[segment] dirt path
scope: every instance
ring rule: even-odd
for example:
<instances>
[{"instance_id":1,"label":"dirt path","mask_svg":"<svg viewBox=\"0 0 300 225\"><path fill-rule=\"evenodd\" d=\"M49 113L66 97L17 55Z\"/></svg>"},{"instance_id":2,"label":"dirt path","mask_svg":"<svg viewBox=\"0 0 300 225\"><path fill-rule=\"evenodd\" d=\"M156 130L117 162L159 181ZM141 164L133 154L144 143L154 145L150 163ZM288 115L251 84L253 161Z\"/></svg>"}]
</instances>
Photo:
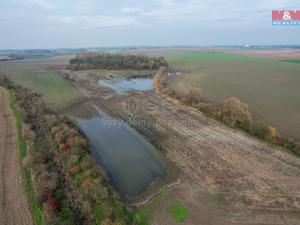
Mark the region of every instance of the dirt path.
<instances>
[{"instance_id":1,"label":"dirt path","mask_svg":"<svg viewBox=\"0 0 300 225\"><path fill-rule=\"evenodd\" d=\"M143 201L134 203L129 206L140 208L144 206L149 205L154 199L154 198L160 194L165 191L170 191L174 189L179 185L180 185L181 181L180 177L177 181L163 187L158 191L152 194L144 200Z\"/></svg>"},{"instance_id":2,"label":"dirt path","mask_svg":"<svg viewBox=\"0 0 300 225\"><path fill-rule=\"evenodd\" d=\"M20 167L16 132L16 128L15 121L13 117L10 109L3 89L0 86L0 225L32 225L33 223L29 209L29 208L22 184L22 180L20 172Z\"/></svg>"}]
</instances>

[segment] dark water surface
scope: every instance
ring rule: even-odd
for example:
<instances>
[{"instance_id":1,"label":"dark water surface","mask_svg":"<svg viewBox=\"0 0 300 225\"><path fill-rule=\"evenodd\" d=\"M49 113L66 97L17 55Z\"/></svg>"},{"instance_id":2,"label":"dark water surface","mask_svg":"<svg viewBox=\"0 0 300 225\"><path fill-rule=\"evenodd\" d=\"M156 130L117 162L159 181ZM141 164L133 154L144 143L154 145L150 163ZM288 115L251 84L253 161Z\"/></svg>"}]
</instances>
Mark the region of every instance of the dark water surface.
<instances>
[{"instance_id":1,"label":"dark water surface","mask_svg":"<svg viewBox=\"0 0 300 225\"><path fill-rule=\"evenodd\" d=\"M115 119L98 109L99 116L91 119L78 119L77 122L88 138L92 146L92 153L97 162L105 167L111 179L113 185L121 194L129 196L134 196L140 194L146 190L150 183L154 181L158 177L163 178L165 174L160 162L153 157L149 152L154 150L154 147L135 131L126 124L120 120Z\"/></svg>"}]
</instances>

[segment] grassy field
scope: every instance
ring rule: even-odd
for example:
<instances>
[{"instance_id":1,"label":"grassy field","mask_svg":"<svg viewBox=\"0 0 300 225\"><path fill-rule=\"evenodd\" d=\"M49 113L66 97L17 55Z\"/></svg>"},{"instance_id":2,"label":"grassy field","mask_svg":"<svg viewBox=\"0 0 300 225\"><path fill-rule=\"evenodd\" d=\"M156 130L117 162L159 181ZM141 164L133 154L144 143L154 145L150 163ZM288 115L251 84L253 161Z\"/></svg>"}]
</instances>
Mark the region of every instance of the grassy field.
<instances>
[{"instance_id":1,"label":"grassy field","mask_svg":"<svg viewBox=\"0 0 300 225\"><path fill-rule=\"evenodd\" d=\"M300 60L285 60L285 62L296 63L300 64Z\"/></svg>"},{"instance_id":2,"label":"grassy field","mask_svg":"<svg viewBox=\"0 0 300 225\"><path fill-rule=\"evenodd\" d=\"M21 84L43 95L45 102L49 104L53 109L59 108L63 108L68 105L75 100L81 97L80 93L77 89L72 86L60 76L54 73L42 73L40 74L31 75L23 76L17 76L13 78L16 82Z\"/></svg>"},{"instance_id":3,"label":"grassy field","mask_svg":"<svg viewBox=\"0 0 300 225\"><path fill-rule=\"evenodd\" d=\"M23 61L11 63L0 63L0 74L5 75L17 83L25 86L42 95L44 100L48 105L52 109L56 110L60 110L66 108L70 105L75 102L83 96L78 90L65 80L59 75L53 72L49 72L43 68L44 64L46 61L41 63L41 59L37 60Z\"/></svg>"},{"instance_id":4,"label":"grassy field","mask_svg":"<svg viewBox=\"0 0 300 225\"><path fill-rule=\"evenodd\" d=\"M185 53L176 55L167 56L171 66L171 68L185 71L184 75L176 78L171 83L169 88L178 90L182 90L188 87L197 87L201 88L206 96L211 96L220 101L232 96L236 96L249 105L255 120L265 125L276 127L283 136L300 139L300 65L296 63L284 62L276 60L251 57L219 53Z\"/></svg>"},{"instance_id":5,"label":"grassy field","mask_svg":"<svg viewBox=\"0 0 300 225\"><path fill-rule=\"evenodd\" d=\"M181 223L184 222L188 215L188 209L182 205L178 203L171 205L169 209L169 211L170 215L174 218L177 223Z\"/></svg>"},{"instance_id":6,"label":"grassy field","mask_svg":"<svg viewBox=\"0 0 300 225\"><path fill-rule=\"evenodd\" d=\"M201 53L189 53L177 54L169 56L167 56L168 61L175 62L189 62L208 61L220 61L220 60L224 61L231 60L248 61L252 61L256 60L256 58L245 56L232 54L228 54L216 52L203 52Z\"/></svg>"}]
</instances>

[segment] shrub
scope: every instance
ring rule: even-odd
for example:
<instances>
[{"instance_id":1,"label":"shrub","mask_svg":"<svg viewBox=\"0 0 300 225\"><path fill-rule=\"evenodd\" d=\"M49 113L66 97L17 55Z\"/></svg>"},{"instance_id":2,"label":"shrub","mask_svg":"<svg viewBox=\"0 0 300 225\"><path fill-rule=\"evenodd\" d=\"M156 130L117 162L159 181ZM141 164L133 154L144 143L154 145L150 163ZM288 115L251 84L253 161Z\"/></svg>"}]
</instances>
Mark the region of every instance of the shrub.
<instances>
[{"instance_id":1,"label":"shrub","mask_svg":"<svg viewBox=\"0 0 300 225\"><path fill-rule=\"evenodd\" d=\"M182 102L187 105L191 106L195 106L196 105L200 102L201 102L202 97L202 93L200 89L194 88L190 88L185 92L184 93L182 98Z\"/></svg>"},{"instance_id":2,"label":"shrub","mask_svg":"<svg viewBox=\"0 0 300 225\"><path fill-rule=\"evenodd\" d=\"M79 136L78 132L76 132L78 131L72 128L69 129L69 134L70 138L73 138Z\"/></svg>"},{"instance_id":3,"label":"shrub","mask_svg":"<svg viewBox=\"0 0 300 225\"><path fill-rule=\"evenodd\" d=\"M70 167L69 172L73 175L80 173L81 169L79 166L75 166L71 168Z\"/></svg>"},{"instance_id":4,"label":"shrub","mask_svg":"<svg viewBox=\"0 0 300 225\"><path fill-rule=\"evenodd\" d=\"M59 144L61 140L65 138L65 137L62 131L61 130L59 131L55 134L55 139L56 143L58 143Z\"/></svg>"},{"instance_id":5,"label":"shrub","mask_svg":"<svg viewBox=\"0 0 300 225\"><path fill-rule=\"evenodd\" d=\"M53 135L52 129L55 128L56 124L57 126L58 120L58 119L56 115L47 115L46 117L45 115L47 123L49 127L52 127L51 131Z\"/></svg>"},{"instance_id":6,"label":"shrub","mask_svg":"<svg viewBox=\"0 0 300 225\"><path fill-rule=\"evenodd\" d=\"M34 162L36 165L40 165L46 163L47 159L42 153L36 152L32 154L34 155L33 156Z\"/></svg>"},{"instance_id":7,"label":"shrub","mask_svg":"<svg viewBox=\"0 0 300 225\"><path fill-rule=\"evenodd\" d=\"M29 129L25 129L23 132L22 136L25 141L29 141L30 139L30 130Z\"/></svg>"},{"instance_id":8,"label":"shrub","mask_svg":"<svg viewBox=\"0 0 300 225\"><path fill-rule=\"evenodd\" d=\"M84 150L88 148L88 144L87 140L84 139L78 136L74 137L70 140L70 145L73 147L78 147L76 148L84 149Z\"/></svg>"},{"instance_id":9,"label":"shrub","mask_svg":"<svg viewBox=\"0 0 300 225\"><path fill-rule=\"evenodd\" d=\"M245 121L237 121L236 126L236 127L241 129L249 133L251 130L252 122L248 120L243 120Z\"/></svg>"},{"instance_id":10,"label":"shrub","mask_svg":"<svg viewBox=\"0 0 300 225\"><path fill-rule=\"evenodd\" d=\"M164 92L166 86L166 82L165 71L166 69L162 67L156 75L153 80L153 85L155 90L160 93Z\"/></svg>"},{"instance_id":11,"label":"shrub","mask_svg":"<svg viewBox=\"0 0 300 225\"><path fill-rule=\"evenodd\" d=\"M83 170L87 170L93 168L94 164L94 162L90 157L86 157L82 159L81 165L80 165Z\"/></svg>"},{"instance_id":12,"label":"shrub","mask_svg":"<svg viewBox=\"0 0 300 225\"><path fill-rule=\"evenodd\" d=\"M70 148L71 147L67 144L60 144L60 149L64 152L68 152Z\"/></svg>"},{"instance_id":13,"label":"shrub","mask_svg":"<svg viewBox=\"0 0 300 225\"><path fill-rule=\"evenodd\" d=\"M40 189L44 190L46 189L52 191L53 191L58 187L59 181L58 175L55 173L50 173L47 171L43 170L37 175L36 180L36 182L39 188Z\"/></svg>"},{"instance_id":14,"label":"shrub","mask_svg":"<svg viewBox=\"0 0 300 225\"><path fill-rule=\"evenodd\" d=\"M59 130L59 127L52 127L51 129L51 133L54 135L59 132L60 128Z\"/></svg>"},{"instance_id":15,"label":"shrub","mask_svg":"<svg viewBox=\"0 0 300 225\"><path fill-rule=\"evenodd\" d=\"M41 192L41 197L44 202L51 198L52 197L52 193L48 190L47 191L46 189Z\"/></svg>"},{"instance_id":16,"label":"shrub","mask_svg":"<svg viewBox=\"0 0 300 225\"><path fill-rule=\"evenodd\" d=\"M47 203L46 201L43 205L43 215L47 224L51 224L52 220L55 219L56 219L55 214L55 212L51 206L47 204Z\"/></svg>"},{"instance_id":17,"label":"shrub","mask_svg":"<svg viewBox=\"0 0 300 225\"><path fill-rule=\"evenodd\" d=\"M208 102L200 102L202 103L198 103L196 107L197 107L197 109L206 114L207 114L207 115L219 120L221 119L222 113L221 108L216 104Z\"/></svg>"},{"instance_id":18,"label":"shrub","mask_svg":"<svg viewBox=\"0 0 300 225\"><path fill-rule=\"evenodd\" d=\"M61 136L60 138L59 136L59 144L65 144L66 142L66 141L65 137Z\"/></svg>"},{"instance_id":19,"label":"shrub","mask_svg":"<svg viewBox=\"0 0 300 225\"><path fill-rule=\"evenodd\" d=\"M81 147L73 146L71 144L70 153L73 155L82 155L84 153L84 149L80 148Z\"/></svg>"},{"instance_id":20,"label":"shrub","mask_svg":"<svg viewBox=\"0 0 300 225\"><path fill-rule=\"evenodd\" d=\"M234 97L231 97L224 102L222 112L222 121L227 125L233 127L237 127L237 123L242 123L245 121L252 121L252 117L249 111L249 109L248 105L242 102L238 99Z\"/></svg>"},{"instance_id":21,"label":"shrub","mask_svg":"<svg viewBox=\"0 0 300 225\"><path fill-rule=\"evenodd\" d=\"M271 127L266 128L268 129L268 134L267 132L266 140L271 142L272 141L276 139L276 137L280 136L279 135L276 128L272 127Z\"/></svg>"},{"instance_id":22,"label":"shrub","mask_svg":"<svg viewBox=\"0 0 300 225\"><path fill-rule=\"evenodd\" d=\"M267 127L259 124L253 123L251 126L250 133L255 136L263 140L271 142L279 143L283 141L283 139L279 138L278 140L278 134L275 128L271 127Z\"/></svg>"},{"instance_id":23,"label":"shrub","mask_svg":"<svg viewBox=\"0 0 300 225\"><path fill-rule=\"evenodd\" d=\"M111 218L113 215L113 205L111 201L106 200L101 203L101 207L103 214L105 218Z\"/></svg>"},{"instance_id":24,"label":"shrub","mask_svg":"<svg viewBox=\"0 0 300 225\"><path fill-rule=\"evenodd\" d=\"M53 191L56 190L57 186L58 188L59 182L59 178L57 174L55 173L51 173L51 177L49 179L47 183L47 187L48 189Z\"/></svg>"},{"instance_id":25,"label":"shrub","mask_svg":"<svg viewBox=\"0 0 300 225\"><path fill-rule=\"evenodd\" d=\"M50 197L49 197L47 201L47 204L52 210L56 211L58 210L60 206L60 202L54 198Z\"/></svg>"},{"instance_id":26,"label":"shrub","mask_svg":"<svg viewBox=\"0 0 300 225\"><path fill-rule=\"evenodd\" d=\"M41 192L37 192L39 191L35 192L34 196L34 200L35 204L41 207L43 206L41 205L45 202L42 196Z\"/></svg>"},{"instance_id":27,"label":"shrub","mask_svg":"<svg viewBox=\"0 0 300 225\"><path fill-rule=\"evenodd\" d=\"M69 161L70 164L73 165L78 163L80 159L80 156L78 155L71 155Z\"/></svg>"},{"instance_id":28,"label":"shrub","mask_svg":"<svg viewBox=\"0 0 300 225\"><path fill-rule=\"evenodd\" d=\"M102 225L115 225L115 223L110 219L105 219L102 223Z\"/></svg>"},{"instance_id":29,"label":"shrub","mask_svg":"<svg viewBox=\"0 0 300 225\"><path fill-rule=\"evenodd\" d=\"M49 218L47 218L46 225L74 225L74 222L70 221L66 219L64 219L57 215L53 215Z\"/></svg>"}]
</instances>

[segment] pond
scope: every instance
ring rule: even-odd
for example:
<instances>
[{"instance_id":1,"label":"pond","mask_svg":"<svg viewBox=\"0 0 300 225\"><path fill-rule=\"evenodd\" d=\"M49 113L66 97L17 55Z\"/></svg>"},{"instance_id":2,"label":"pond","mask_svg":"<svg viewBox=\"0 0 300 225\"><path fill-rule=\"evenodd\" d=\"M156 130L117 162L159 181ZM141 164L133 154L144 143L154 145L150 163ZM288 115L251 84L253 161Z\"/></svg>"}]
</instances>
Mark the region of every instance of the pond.
<instances>
[{"instance_id":1,"label":"pond","mask_svg":"<svg viewBox=\"0 0 300 225\"><path fill-rule=\"evenodd\" d=\"M126 78L115 78L115 77L110 79L100 80L98 83L98 85L109 88L113 89L118 95L125 95L129 92L127 91L136 90L140 90L142 91L147 90L151 90L153 89L152 84L153 78L151 77L144 77L136 78L138 77L132 78L134 77Z\"/></svg>"},{"instance_id":2,"label":"pond","mask_svg":"<svg viewBox=\"0 0 300 225\"><path fill-rule=\"evenodd\" d=\"M155 148L134 130L125 123L120 120L110 117L109 115L97 108L99 116L89 119L78 119L77 122L79 126L88 138L91 144L93 156L98 163L104 166L111 180L112 185L122 194L126 196L135 196L144 192L151 183L157 178L163 178L165 174L164 170L159 161L155 159L151 153Z\"/></svg>"}]
</instances>

